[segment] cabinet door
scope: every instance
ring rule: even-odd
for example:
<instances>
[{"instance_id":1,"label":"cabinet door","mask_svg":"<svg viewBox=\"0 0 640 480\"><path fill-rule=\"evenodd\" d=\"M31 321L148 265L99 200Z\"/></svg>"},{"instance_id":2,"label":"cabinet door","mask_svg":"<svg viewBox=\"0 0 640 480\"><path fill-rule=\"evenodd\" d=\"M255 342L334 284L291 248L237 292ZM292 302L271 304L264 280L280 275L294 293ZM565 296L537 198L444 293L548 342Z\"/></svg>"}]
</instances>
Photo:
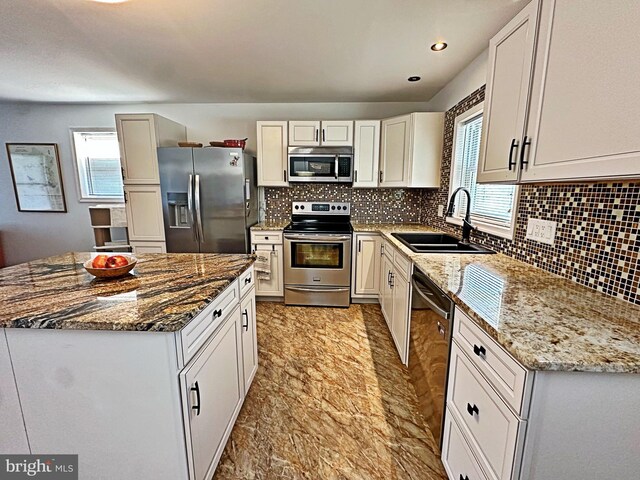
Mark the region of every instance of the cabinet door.
<instances>
[{"instance_id":1,"label":"cabinet door","mask_svg":"<svg viewBox=\"0 0 640 480\"><path fill-rule=\"evenodd\" d=\"M256 324L256 314L255 289L252 289L242 300L241 304L242 326L242 341L244 392L248 392L258 367L257 335Z\"/></svg>"},{"instance_id":2,"label":"cabinet door","mask_svg":"<svg viewBox=\"0 0 640 480\"><path fill-rule=\"evenodd\" d=\"M355 128L354 151L354 177L353 188L374 188L378 186L380 143L380 120L374 120L372 121L355 121Z\"/></svg>"},{"instance_id":3,"label":"cabinet door","mask_svg":"<svg viewBox=\"0 0 640 480\"><path fill-rule=\"evenodd\" d=\"M187 439L190 452L190 468L193 480L201 480L211 478L240 409L244 398L240 329L240 307L236 309L208 344L204 346L201 354L180 374L183 402L183 414L187 428Z\"/></svg>"},{"instance_id":4,"label":"cabinet door","mask_svg":"<svg viewBox=\"0 0 640 480\"><path fill-rule=\"evenodd\" d=\"M382 266L380 278L380 300L381 310L389 328L391 329L393 310L393 290L391 286L391 277L393 273L393 265L391 260L386 255L382 255Z\"/></svg>"},{"instance_id":5,"label":"cabinet door","mask_svg":"<svg viewBox=\"0 0 640 480\"><path fill-rule=\"evenodd\" d=\"M489 60L480 155L477 179L478 183L507 182L515 182L518 177L519 164L518 159L525 125L536 33L538 10L538 1L534 0L526 7L495 36L491 39L489 49Z\"/></svg>"},{"instance_id":6,"label":"cabinet door","mask_svg":"<svg viewBox=\"0 0 640 480\"><path fill-rule=\"evenodd\" d=\"M133 249L133 254L156 253L166 253L166 242L132 242L131 245Z\"/></svg>"},{"instance_id":7,"label":"cabinet door","mask_svg":"<svg viewBox=\"0 0 640 480\"><path fill-rule=\"evenodd\" d=\"M257 281L256 284L256 296L270 296L281 297L284 295L283 274L283 245L278 245L258 244L253 246L256 252L261 252L267 255L271 255L271 274L269 280L261 279L258 272L256 272Z\"/></svg>"},{"instance_id":8,"label":"cabinet door","mask_svg":"<svg viewBox=\"0 0 640 480\"><path fill-rule=\"evenodd\" d=\"M403 277L396 268L392 277L393 301L391 330L401 361L406 365L408 362L407 355L409 315L409 307L410 293L408 280Z\"/></svg>"},{"instance_id":9,"label":"cabinet door","mask_svg":"<svg viewBox=\"0 0 640 480\"><path fill-rule=\"evenodd\" d=\"M404 116L392 118L382 121L382 135L379 185L382 187L399 187L406 186L408 181L410 154L410 138L411 118L409 114Z\"/></svg>"},{"instance_id":10,"label":"cabinet door","mask_svg":"<svg viewBox=\"0 0 640 480\"><path fill-rule=\"evenodd\" d=\"M288 140L287 131L287 121L263 121L257 123L257 150L258 186L288 186L287 177L287 144Z\"/></svg>"},{"instance_id":11,"label":"cabinet door","mask_svg":"<svg viewBox=\"0 0 640 480\"><path fill-rule=\"evenodd\" d=\"M376 297L379 291L380 273L380 243L381 241L379 235L355 234L355 262L354 275L355 279L354 286L354 296L369 296Z\"/></svg>"},{"instance_id":12,"label":"cabinet door","mask_svg":"<svg viewBox=\"0 0 640 480\"><path fill-rule=\"evenodd\" d=\"M143 115L116 115L116 122L117 134L120 148L121 162L123 169L124 184L159 184L159 177L157 155L157 141L153 115L148 113Z\"/></svg>"},{"instance_id":13,"label":"cabinet door","mask_svg":"<svg viewBox=\"0 0 640 480\"><path fill-rule=\"evenodd\" d=\"M321 144L325 146L353 146L353 121L321 121Z\"/></svg>"},{"instance_id":14,"label":"cabinet door","mask_svg":"<svg viewBox=\"0 0 640 480\"><path fill-rule=\"evenodd\" d=\"M125 203L127 218L129 239L132 241L164 241L164 226L162 213L160 186L130 185L125 185L124 190L126 203Z\"/></svg>"},{"instance_id":15,"label":"cabinet door","mask_svg":"<svg viewBox=\"0 0 640 480\"><path fill-rule=\"evenodd\" d=\"M640 177L640 137L638 133L638 113L640 109L640 97L637 93L640 68L638 57L640 10L636 2L621 2L617 0L586 0L578 2L548 1L542 3L539 31L532 88L532 99L526 134L530 142L521 176L522 181L535 181Z\"/></svg>"},{"instance_id":16,"label":"cabinet door","mask_svg":"<svg viewBox=\"0 0 640 480\"><path fill-rule=\"evenodd\" d=\"M289 135L289 146L316 146L320 145L320 121L288 121Z\"/></svg>"},{"instance_id":17,"label":"cabinet door","mask_svg":"<svg viewBox=\"0 0 640 480\"><path fill-rule=\"evenodd\" d=\"M4 454L22 454L29 453L29 449L23 416L15 380L4 330L3 328L0 333L0 423L2 426L2 433L0 436L0 451Z\"/></svg>"}]
</instances>

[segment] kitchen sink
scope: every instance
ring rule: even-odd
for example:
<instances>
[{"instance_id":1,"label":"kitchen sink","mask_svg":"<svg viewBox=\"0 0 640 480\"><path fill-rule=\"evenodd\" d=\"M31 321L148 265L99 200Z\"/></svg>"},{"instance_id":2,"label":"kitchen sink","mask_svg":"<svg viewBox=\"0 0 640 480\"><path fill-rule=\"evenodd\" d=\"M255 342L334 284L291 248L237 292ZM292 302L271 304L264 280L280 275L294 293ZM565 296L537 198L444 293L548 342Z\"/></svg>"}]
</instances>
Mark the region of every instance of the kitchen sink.
<instances>
[{"instance_id":1,"label":"kitchen sink","mask_svg":"<svg viewBox=\"0 0 640 480\"><path fill-rule=\"evenodd\" d=\"M436 233L395 233L391 234L414 252L419 253L444 253L477 254L494 254L496 252L480 245L469 243L462 243L455 237L449 235Z\"/></svg>"}]
</instances>

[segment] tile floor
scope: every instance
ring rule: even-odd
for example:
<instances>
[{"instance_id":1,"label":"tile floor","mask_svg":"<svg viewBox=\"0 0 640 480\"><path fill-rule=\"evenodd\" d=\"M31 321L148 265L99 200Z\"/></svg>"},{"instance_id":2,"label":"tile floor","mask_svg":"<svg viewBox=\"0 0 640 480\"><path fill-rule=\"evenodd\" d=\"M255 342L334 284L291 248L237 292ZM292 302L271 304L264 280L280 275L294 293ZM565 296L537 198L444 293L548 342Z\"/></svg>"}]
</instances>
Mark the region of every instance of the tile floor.
<instances>
[{"instance_id":1,"label":"tile floor","mask_svg":"<svg viewBox=\"0 0 640 480\"><path fill-rule=\"evenodd\" d=\"M446 475L436 451L434 439L417 413L417 401L406 370L401 364L378 305L353 305L348 309L285 307L276 303L259 303L257 309L259 368L217 470L215 479L406 479L445 480Z\"/></svg>"}]
</instances>

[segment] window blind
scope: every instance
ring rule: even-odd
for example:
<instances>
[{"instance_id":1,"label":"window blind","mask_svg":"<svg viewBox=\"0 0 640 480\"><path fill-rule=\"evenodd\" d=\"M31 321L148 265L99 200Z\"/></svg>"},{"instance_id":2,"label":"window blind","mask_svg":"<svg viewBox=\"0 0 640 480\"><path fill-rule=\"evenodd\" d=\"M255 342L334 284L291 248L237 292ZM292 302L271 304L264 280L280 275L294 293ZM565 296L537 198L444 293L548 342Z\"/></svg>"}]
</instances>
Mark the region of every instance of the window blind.
<instances>
[{"instance_id":1,"label":"window blind","mask_svg":"<svg viewBox=\"0 0 640 480\"><path fill-rule=\"evenodd\" d=\"M471 194L472 200L471 215L484 221L501 225L508 225L511 220L516 186L509 185L476 184L482 125L482 114L468 120L458 128L455 156L455 176L458 180L458 186L465 186ZM458 202L457 216L463 216L467 206L466 196L460 195Z\"/></svg>"}]
</instances>

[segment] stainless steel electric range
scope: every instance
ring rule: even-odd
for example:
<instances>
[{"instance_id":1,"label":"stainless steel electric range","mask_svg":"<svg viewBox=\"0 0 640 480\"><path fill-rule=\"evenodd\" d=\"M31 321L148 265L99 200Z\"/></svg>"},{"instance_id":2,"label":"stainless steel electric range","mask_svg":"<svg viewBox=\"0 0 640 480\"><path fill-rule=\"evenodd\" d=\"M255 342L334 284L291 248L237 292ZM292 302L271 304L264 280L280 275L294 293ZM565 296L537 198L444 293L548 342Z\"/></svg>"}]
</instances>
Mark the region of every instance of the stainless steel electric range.
<instances>
[{"instance_id":1,"label":"stainless steel electric range","mask_svg":"<svg viewBox=\"0 0 640 480\"><path fill-rule=\"evenodd\" d=\"M329 202L292 202L292 221L284 230L284 301L288 305L331 306L348 307L350 302L351 261L352 227L350 221L350 204Z\"/></svg>"}]
</instances>

